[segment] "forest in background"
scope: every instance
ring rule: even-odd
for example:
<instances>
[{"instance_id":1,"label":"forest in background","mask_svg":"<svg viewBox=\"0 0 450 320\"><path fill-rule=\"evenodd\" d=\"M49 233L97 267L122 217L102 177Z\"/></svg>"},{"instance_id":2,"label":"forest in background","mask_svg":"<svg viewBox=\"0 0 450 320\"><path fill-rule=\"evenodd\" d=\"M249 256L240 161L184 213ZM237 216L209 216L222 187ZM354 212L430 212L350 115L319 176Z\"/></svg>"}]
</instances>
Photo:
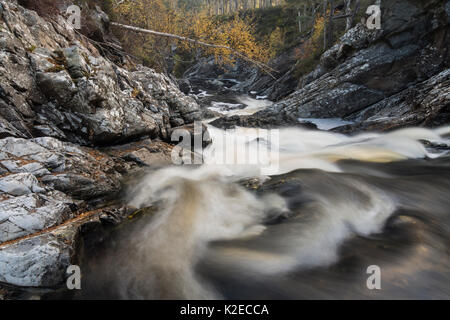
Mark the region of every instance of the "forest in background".
<instances>
[{"instance_id":1,"label":"forest in background","mask_svg":"<svg viewBox=\"0 0 450 320\"><path fill-rule=\"evenodd\" d=\"M190 38L220 46L226 46L233 49L204 47L170 38L150 35L114 27L112 29L130 56L137 62L153 68L158 71L181 77L186 69L199 61L200 57L215 56L217 64L225 67L234 64L237 58L233 50L241 53L252 60L268 63L277 56L286 52L293 52L295 63L295 77L299 79L314 69L324 51L333 45L341 35L363 17L368 6L377 1L369 0L74 0L80 7L98 5L107 13L112 21L137 27ZM68 0L20 0L21 3L38 11L43 8L48 11L58 9L58 2L67 4Z\"/></svg>"}]
</instances>

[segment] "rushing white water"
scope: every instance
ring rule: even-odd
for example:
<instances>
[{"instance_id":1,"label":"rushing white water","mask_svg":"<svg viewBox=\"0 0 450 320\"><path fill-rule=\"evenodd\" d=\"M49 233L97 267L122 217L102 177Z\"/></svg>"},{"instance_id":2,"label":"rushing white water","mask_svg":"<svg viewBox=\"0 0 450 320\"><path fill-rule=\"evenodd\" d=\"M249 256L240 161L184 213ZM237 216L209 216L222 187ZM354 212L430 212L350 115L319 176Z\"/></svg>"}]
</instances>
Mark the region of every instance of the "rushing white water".
<instances>
[{"instance_id":1,"label":"rushing white water","mask_svg":"<svg viewBox=\"0 0 450 320\"><path fill-rule=\"evenodd\" d=\"M265 99L254 99L246 95L238 96L237 95L236 99L239 103L212 102L212 103L209 109L220 113L227 116L240 115L251 115L273 104L274 103L270 101ZM244 106L244 108L241 107Z\"/></svg>"},{"instance_id":2,"label":"rushing white water","mask_svg":"<svg viewBox=\"0 0 450 320\"><path fill-rule=\"evenodd\" d=\"M226 248L212 252L215 260L220 261L222 265L230 264L229 268L237 267L250 275L254 273L268 275L280 274L297 268L329 265L337 260L337 252L340 245L353 234L366 236L381 231L387 218L393 213L396 207L395 202L379 190L374 190L361 183L355 183L354 187L360 190L361 194L356 192L340 199L332 201L321 195L311 195L311 204L303 210L314 212L314 216L306 224L305 221L293 222L288 225L280 225L272 227L262 238L270 239L265 248L265 254L261 254L260 250L241 248Z\"/></svg>"},{"instance_id":3,"label":"rushing white water","mask_svg":"<svg viewBox=\"0 0 450 320\"><path fill-rule=\"evenodd\" d=\"M121 226L105 244L112 247L100 254L96 245L89 264L83 266L94 298L104 295L104 287L109 290L113 298L155 299L272 298L331 298L342 297L349 293L355 298L370 297L366 287L366 267L374 264L383 266L383 297L420 297L426 289L437 297L445 296L450 286L448 243L450 235L449 197L450 187L450 168L442 150L423 147L422 139L437 145L449 145L450 126L436 129L412 128L385 133L365 133L351 136L330 132L297 128L284 128L276 131L241 128L226 131L208 126L213 143L203 151L204 164L199 166L173 166L152 171L129 189L129 205L138 208L156 207L153 212ZM244 102L249 107L235 112L247 114L263 108L266 102L252 99ZM400 229L390 230L400 222ZM329 281L325 287L322 277Z\"/></svg>"},{"instance_id":4,"label":"rushing white water","mask_svg":"<svg viewBox=\"0 0 450 320\"><path fill-rule=\"evenodd\" d=\"M342 126L354 123L350 121L346 121L339 118L320 119L316 118L299 118L298 120L301 122L308 122L312 123L316 125L318 129L323 130L329 130Z\"/></svg>"},{"instance_id":5,"label":"rushing white water","mask_svg":"<svg viewBox=\"0 0 450 320\"><path fill-rule=\"evenodd\" d=\"M256 130L242 128L226 131L209 127L213 143L204 153L205 164L198 168L178 167L165 168L149 175L134 189L130 205L140 208L157 204L160 208L153 221L132 237L140 244L136 247L142 263L156 277L147 285L157 290L132 297L156 297L217 298L222 296L208 282L197 277L193 269L201 258L228 271L250 277L278 275L298 269L329 265L337 261L339 249L342 243L354 235L366 236L381 232L387 220L398 207L398 199L387 194L382 190L359 180L344 178L337 181L338 186L326 191L306 194L310 202L301 209L310 218L293 218L289 223L267 227L263 222L276 216L290 214L285 198L267 192L262 198L235 183L245 178L257 177L264 182L271 177L261 173L262 164L237 165L238 156L233 155L240 146L252 155L264 148L270 161L277 157L278 168L273 174L284 174L299 169L319 169L325 172L345 172L337 161L347 159L383 163L409 159L436 158L440 155L429 152L418 140L427 140L437 143L445 143L450 127L433 130L418 128L404 129L385 134L371 133L349 136L336 133L293 128L279 130L277 141L267 141L267 130ZM208 243L244 239L253 246L227 246L209 249ZM234 151L228 148L226 141L237 147ZM137 274L143 272L140 265L134 267ZM123 284L129 291L130 282ZM140 290L133 288L134 295ZM224 161L228 157L231 162Z\"/></svg>"},{"instance_id":6,"label":"rushing white water","mask_svg":"<svg viewBox=\"0 0 450 320\"><path fill-rule=\"evenodd\" d=\"M294 128L276 130L275 140L271 134L272 130L240 128L226 131L212 127L208 127L214 143L204 152L205 163L210 165L219 164L228 164L228 169L241 171L255 168L259 163L260 169L276 163L270 175L286 173L296 169L307 169L314 168L332 172L342 172L336 162L345 159L349 159L373 162L388 162L408 159L429 158L434 158L440 155L426 150L420 140L426 140L436 143L446 143L446 139L438 133L445 132L445 128L434 130L419 128L404 129L385 134L365 133L351 137L337 133ZM251 166L238 166L239 160L256 154L261 155L256 163L247 163Z\"/></svg>"}]
</instances>

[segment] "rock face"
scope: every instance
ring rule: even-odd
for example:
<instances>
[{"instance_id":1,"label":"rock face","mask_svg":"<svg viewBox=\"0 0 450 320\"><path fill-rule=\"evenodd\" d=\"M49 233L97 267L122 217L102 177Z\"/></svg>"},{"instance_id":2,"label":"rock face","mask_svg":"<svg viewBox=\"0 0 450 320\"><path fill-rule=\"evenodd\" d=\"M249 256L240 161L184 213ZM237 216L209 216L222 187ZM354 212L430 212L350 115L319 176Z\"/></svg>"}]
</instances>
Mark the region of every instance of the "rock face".
<instances>
[{"instance_id":1,"label":"rock face","mask_svg":"<svg viewBox=\"0 0 450 320\"><path fill-rule=\"evenodd\" d=\"M382 30L369 30L361 24L348 31L339 42L324 54L317 69L302 79L303 87L283 100L245 120L244 122L264 121L273 125L294 124L298 123L298 118L344 118L356 121L370 121L370 128L387 129L397 126L410 125L424 125L431 126L449 122L448 111L449 100L448 69L450 62L449 42L450 5L448 1L437 0L431 1L396 0L383 2L382 11ZM367 125L357 124L354 128L363 128ZM386 124L373 126L377 122Z\"/></svg>"},{"instance_id":2,"label":"rock face","mask_svg":"<svg viewBox=\"0 0 450 320\"><path fill-rule=\"evenodd\" d=\"M90 40L109 41L108 18L99 8L83 7L84 21L90 25L83 32L87 37L75 32L62 16L43 19L34 11L25 9L14 0L0 0L0 282L27 287L56 286L63 283L67 266L76 262L74 252L80 230L88 223L107 224L116 223L127 216L128 211L123 208L101 209L107 201L114 200L122 188L121 182L126 174L140 167L170 162L171 146L166 142L173 127L186 126L201 117L201 111L195 100L183 94L171 79L142 66L137 66L130 70L111 61L126 60L110 53L111 47L98 51Z\"/></svg>"},{"instance_id":3,"label":"rock face","mask_svg":"<svg viewBox=\"0 0 450 320\"><path fill-rule=\"evenodd\" d=\"M406 126L411 126L422 125L428 127L436 127L441 126L450 122L450 69L447 69L423 82L416 85L409 89L404 90L357 113L347 118L356 124L337 128L335 130L343 133L358 130L386 130L397 129Z\"/></svg>"},{"instance_id":4,"label":"rock face","mask_svg":"<svg viewBox=\"0 0 450 320\"><path fill-rule=\"evenodd\" d=\"M1 1L4 9L1 21L0 46L1 61L0 74L2 81L0 92L0 122L1 136L31 137L36 136L51 136L59 139L87 145L113 144L146 135L153 137L166 137L172 122L177 126L189 123L200 117L198 105L192 98L186 97L168 77L156 73L150 69L140 66L132 72L118 66L101 56L86 38L78 36L61 16L58 21L45 21L34 12L23 8L10 1Z\"/></svg>"},{"instance_id":5,"label":"rock face","mask_svg":"<svg viewBox=\"0 0 450 320\"><path fill-rule=\"evenodd\" d=\"M9 137L0 140L0 166L4 172L0 177L0 281L22 286L57 285L63 274L46 277L46 272L54 273L62 267L60 262L69 263L68 246L60 237L49 240L49 234L38 235L41 231L53 228L67 221L75 218L89 207L87 200L117 193L121 187L120 183L121 175L118 171L121 163L98 151L85 147L81 147L49 137L29 139Z\"/></svg>"},{"instance_id":6,"label":"rock face","mask_svg":"<svg viewBox=\"0 0 450 320\"><path fill-rule=\"evenodd\" d=\"M257 96L263 96L272 101L279 101L295 91L298 86L298 81L295 76L295 66L296 60L295 58L294 47L281 54L274 59L269 63L270 67L277 71L275 74L276 79L273 79L272 76L262 71L247 64L243 64L241 74L242 82L239 84L233 87L237 91L246 93L255 91Z\"/></svg>"},{"instance_id":7,"label":"rock face","mask_svg":"<svg viewBox=\"0 0 450 320\"><path fill-rule=\"evenodd\" d=\"M272 68L276 70L275 79L270 75L260 70L250 63L238 59L234 66L220 66L216 64L214 57L204 58L185 72L183 79L179 81L180 88L185 92L206 90L223 93L239 93L252 94L256 96L263 96L272 101L277 101L287 96L296 90L298 81L295 80L294 71L295 58L294 50L291 49L272 60L269 64Z\"/></svg>"},{"instance_id":8,"label":"rock face","mask_svg":"<svg viewBox=\"0 0 450 320\"><path fill-rule=\"evenodd\" d=\"M65 270L70 264L70 247L55 239L50 236L42 236L15 244L4 249L0 249L0 269L4 271L0 275L0 281L21 286L53 286L63 281Z\"/></svg>"}]
</instances>

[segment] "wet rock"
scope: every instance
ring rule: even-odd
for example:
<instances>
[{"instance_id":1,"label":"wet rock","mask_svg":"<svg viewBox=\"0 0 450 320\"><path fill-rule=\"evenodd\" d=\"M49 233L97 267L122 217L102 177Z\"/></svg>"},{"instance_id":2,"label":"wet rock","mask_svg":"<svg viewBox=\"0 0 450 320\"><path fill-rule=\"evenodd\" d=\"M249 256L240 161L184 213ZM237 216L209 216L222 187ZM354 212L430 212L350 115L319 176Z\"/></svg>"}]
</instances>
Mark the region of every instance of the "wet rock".
<instances>
[{"instance_id":1,"label":"wet rock","mask_svg":"<svg viewBox=\"0 0 450 320\"><path fill-rule=\"evenodd\" d=\"M184 73L183 78L188 80L192 87L194 91L198 91L199 88L206 90L215 91L219 91L224 84L214 83L213 80L215 80L225 73L225 69L217 64L214 57L201 58L198 63L191 67Z\"/></svg>"},{"instance_id":2,"label":"wet rock","mask_svg":"<svg viewBox=\"0 0 450 320\"><path fill-rule=\"evenodd\" d=\"M295 74L295 65L296 61L295 48L287 49L287 50L268 63L276 72L270 75L262 71L247 63L239 62L242 66L239 68L240 76L237 78L242 81L242 82L232 87L232 89L241 92L256 92L256 95L265 96L272 101L278 101L286 97L297 89L299 82Z\"/></svg>"},{"instance_id":3,"label":"wet rock","mask_svg":"<svg viewBox=\"0 0 450 320\"><path fill-rule=\"evenodd\" d=\"M135 151L128 153L122 157L126 160L133 161L141 165L147 166L151 166L168 165L172 163L170 155L160 152L153 152L146 148L142 148Z\"/></svg>"},{"instance_id":4,"label":"wet rock","mask_svg":"<svg viewBox=\"0 0 450 320\"><path fill-rule=\"evenodd\" d=\"M18 286L36 287L40 286L49 287L55 286L60 284L64 281L66 269L70 264L71 247L63 242L50 235L44 235L37 237L27 239L6 247L0 247L0 281Z\"/></svg>"},{"instance_id":5,"label":"wet rock","mask_svg":"<svg viewBox=\"0 0 450 320\"><path fill-rule=\"evenodd\" d=\"M57 226L29 236L0 244L0 282L2 282L21 287L55 287L63 285L67 276L66 272L68 265L79 264L76 252L80 244L79 240L86 231L90 237L102 236L109 226L123 222L130 215L130 210L126 207L111 207L87 212L77 217ZM96 235L91 232L96 231L100 233Z\"/></svg>"},{"instance_id":6,"label":"wet rock","mask_svg":"<svg viewBox=\"0 0 450 320\"><path fill-rule=\"evenodd\" d=\"M296 60L294 51L295 47L287 50L268 63L276 71L271 75L260 70L251 63L238 59L234 65L230 66L224 66L216 63L214 57L210 57L202 59L196 64L187 70L182 78L189 80L193 87L193 91L206 90L213 92L224 94L229 93L236 94L236 92L247 94L253 92L260 96L265 96L272 101L277 101L287 96L297 88L298 80L295 76L294 67Z\"/></svg>"},{"instance_id":7,"label":"wet rock","mask_svg":"<svg viewBox=\"0 0 450 320\"><path fill-rule=\"evenodd\" d=\"M83 16L82 27L81 32L90 38L97 41L106 42L111 40L111 35L109 31L109 26L110 20L107 14L101 10L100 6L95 6L91 9L84 3L85 8L83 8L91 14Z\"/></svg>"},{"instance_id":8,"label":"wet rock","mask_svg":"<svg viewBox=\"0 0 450 320\"><path fill-rule=\"evenodd\" d=\"M10 195L17 196L26 195L32 193L36 193L46 191L40 187L38 181L35 176L29 173L20 173L18 174L14 174L5 176L0 178L0 194L5 193Z\"/></svg>"},{"instance_id":9,"label":"wet rock","mask_svg":"<svg viewBox=\"0 0 450 320\"><path fill-rule=\"evenodd\" d=\"M238 126L241 127L246 127L259 128L270 129L282 127L292 126L296 126L309 129L317 129L317 126L311 123L307 122L292 121L291 119L287 118L282 118L278 116L271 116L273 115L256 117L252 116L247 116L233 115L235 116L223 117L219 118L211 122L210 121L210 125L223 129L233 129Z\"/></svg>"},{"instance_id":10,"label":"wet rock","mask_svg":"<svg viewBox=\"0 0 450 320\"><path fill-rule=\"evenodd\" d=\"M116 159L116 163L119 165L118 160L123 160L122 167L123 173L129 173L138 170L143 166L159 166L172 164L171 155L173 145L160 141L153 141L149 139L145 139L140 141L117 146L105 148L102 151Z\"/></svg>"},{"instance_id":11,"label":"wet rock","mask_svg":"<svg viewBox=\"0 0 450 320\"><path fill-rule=\"evenodd\" d=\"M189 81L190 80L185 79L182 79L178 80L178 85L180 89L180 91L184 93L184 94L188 94L191 93L192 89L192 87Z\"/></svg>"},{"instance_id":12,"label":"wet rock","mask_svg":"<svg viewBox=\"0 0 450 320\"><path fill-rule=\"evenodd\" d=\"M450 123L450 68L444 71L422 83L416 85L386 99L347 118L357 123L354 125L350 125L334 129L336 131L346 133L358 130L371 130L384 131L396 129L407 126L419 126L436 127Z\"/></svg>"},{"instance_id":13,"label":"wet rock","mask_svg":"<svg viewBox=\"0 0 450 320\"><path fill-rule=\"evenodd\" d=\"M45 185L56 189L65 192L71 189L70 193L81 198L96 196L110 192L119 190L121 186L119 182L121 175L113 169L115 164L113 160L105 154L89 148L79 148L78 146L68 143L64 143L56 139L48 137L38 138L28 140L19 138L10 138L0 139L0 150L4 153L0 155L0 162L10 173L29 171L18 175L12 175L2 178L10 181L21 175L35 180L34 175L36 174ZM98 190L92 190L98 187Z\"/></svg>"},{"instance_id":14,"label":"wet rock","mask_svg":"<svg viewBox=\"0 0 450 320\"><path fill-rule=\"evenodd\" d=\"M73 202L69 197L57 191L54 191L43 194L29 194L21 196L7 198L7 200L0 201L0 243L29 235L61 223L69 218L71 214L71 210L69 204Z\"/></svg>"},{"instance_id":15,"label":"wet rock","mask_svg":"<svg viewBox=\"0 0 450 320\"><path fill-rule=\"evenodd\" d=\"M36 133L86 145L116 144L142 136L166 138L172 124L183 125L200 118L201 114L195 100L184 95L172 80L147 68L138 67L136 71L129 71L105 58L84 38L78 36L62 17L55 17L56 23L52 23L38 16L35 12L22 8L14 2L1 1L7 12L1 24L2 30L0 38L4 42L0 54L2 61L0 72L2 83L0 94L0 104L6 107L0 109L0 136L29 137ZM89 18L86 24L85 34L90 35L96 39L108 39L108 17L98 8L85 8ZM14 25L14 30L9 30L8 26ZM20 29L20 40L16 31Z\"/></svg>"},{"instance_id":16,"label":"wet rock","mask_svg":"<svg viewBox=\"0 0 450 320\"><path fill-rule=\"evenodd\" d=\"M188 124L201 119L201 111L196 101L191 97L184 95L170 78L163 74L159 74L148 68L140 67L138 71L132 73L132 79L141 85L144 96L144 100L149 101L151 105L152 97L157 97L160 103L152 103L160 106L158 109L164 109L169 111L170 115L170 122L178 124L181 122L183 124Z\"/></svg>"},{"instance_id":17,"label":"wet rock","mask_svg":"<svg viewBox=\"0 0 450 320\"><path fill-rule=\"evenodd\" d=\"M107 155L96 150L81 147L49 137L26 139L9 137L0 140L0 163L6 172L0 178L0 243L29 235L59 224L76 215L75 210L84 204L78 199L87 200L99 197L112 196L121 189L121 174L116 171L117 163Z\"/></svg>"},{"instance_id":18,"label":"wet rock","mask_svg":"<svg viewBox=\"0 0 450 320\"><path fill-rule=\"evenodd\" d=\"M0 26L0 281L18 286L55 286L63 283L67 266L76 262L77 239L83 225L92 223L98 226L116 224L126 217L126 211L119 209L103 209L90 211L118 199L117 195L122 188L122 176L139 166L137 160L149 165L170 160L170 152L173 146L148 138L167 139L173 124L185 125L201 118L201 110L193 98L185 96L171 79L142 66L129 70L125 68L126 58L120 55L100 52L85 38L78 35L62 16L55 16L52 21L44 19L32 11L19 6L16 1L0 0L0 5L3 10ZM112 53L119 46L108 30L108 17L98 8L83 7L83 33L99 41L107 41ZM114 146L146 138L147 145L137 143L133 146L119 147L114 150L100 151L95 147ZM132 161L126 154L136 157Z\"/></svg>"},{"instance_id":19,"label":"wet rock","mask_svg":"<svg viewBox=\"0 0 450 320\"><path fill-rule=\"evenodd\" d=\"M302 79L303 87L283 100L245 120L250 126L255 123L266 122L274 125L287 124L295 124L299 118L346 118L353 119L362 113L375 114L374 110L384 110L382 118L389 123L393 117L393 123L387 126L396 127L400 125L423 125L432 126L446 121L446 98L435 99L435 93L445 91L446 83L445 77L436 76L448 68L450 61L448 46L450 34L448 30L449 20L443 18L444 7L443 2L434 1L426 6L418 2L403 0L387 2L383 7L383 28L379 30L369 30L363 25L359 24L347 32L338 43L323 54L320 64L315 71ZM414 98L415 103L397 103L405 99L405 94L406 90L422 92ZM422 86L428 87L425 82L429 80L442 89L427 92ZM359 128L372 129L372 118L368 123L360 126L348 126L349 130ZM436 120L436 109L443 110L437 112L440 120ZM420 104L421 108L416 109L412 104ZM406 112L405 108L412 108L413 112ZM426 103L420 103L424 98ZM422 110L419 115L416 110Z\"/></svg>"},{"instance_id":20,"label":"wet rock","mask_svg":"<svg viewBox=\"0 0 450 320\"><path fill-rule=\"evenodd\" d=\"M77 79L86 76L88 72L87 63L80 54L79 50L77 46L72 46L63 50L63 54L65 59L65 66L70 75L73 79Z\"/></svg>"}]
</instances>

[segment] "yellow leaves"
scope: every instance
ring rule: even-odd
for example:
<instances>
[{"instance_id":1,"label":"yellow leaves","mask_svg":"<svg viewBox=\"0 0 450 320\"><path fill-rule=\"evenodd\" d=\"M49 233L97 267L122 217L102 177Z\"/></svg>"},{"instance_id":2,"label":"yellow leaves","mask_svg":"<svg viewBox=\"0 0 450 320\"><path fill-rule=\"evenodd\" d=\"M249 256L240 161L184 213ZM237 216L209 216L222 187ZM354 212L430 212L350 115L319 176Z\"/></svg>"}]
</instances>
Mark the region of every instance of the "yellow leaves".
<instances>
[{"instance_id":1,"label":"yellow leaves","mask_svg":"<svg viewBox=\"0 0 450 320\"><path fill-rule=\"evenodd\" d=\"M298 59L305 59L309 58L313 55L316 54L321 46L321 42L323 38L323 34L325 25L325 17L321 15L316 18L313 33L310 39L309 39L303 44L301 49L296 53Z\"/></svg>"},{"instance_id":2,"label":"yellow leaves","mask_svg":"<svg viewBox=\"0 0 450 320\"><path fill-rule=\"evenodd\" d=\"M134 1L125 1L113 9L114 20L120 23L130 24L138 27L195 39L216 45L230 47L251 59L266 62L271 57L269 53L271 48L258 42L253 35L253 27L237 15L232 19L224 22L220 22L212 16L208 15L208 10L203 10L199 12L191 11L181 11L165 5L164 0L136 0ZM171 53L172 45L176 43L177 51L194 52L196 56L200 51L203 55L214 55L219 63L226 64L234 64L235 58L230 50L225 48L211 48L199 47L192 43L155 37L147 35L141 35L131 32L124 32L121 37L124 44L136 56L140 57L148 64L157 69L164 69L164 57Z\"/></svg>"},{"instance_id":3,"label":"yellow leaves","mask_svg":"<svg viewBox=\"0 0 450 320\"><path fill-rule=\"evenodd\" d=\"M226 45L254 60L266 62L269 58L269 51L267 47L257 41L253 35L252 26L238 16L236 14L233 20L220 24L216 27L218 40L218 44ZM231 52L228 50L223 50L221 57L224 63L230 64L234 62L234 60L231 56Z\"/></svg>"},{"instance_id":4,"label":"yellow leaves","mask_svg":"<svg viewBox=\"0 0 450 320\"><path fill-rule=\"evenodd\" d=\"M295 55L298 60L296 67L296 74L299 78L304 75L312 71L317 64L320 57L323 52L323 45L322 43L324 34L325 22L326 24L325 17L322 15L317 16L314 24L314 28L312 36L298 49L296 49Z\"/></svg>"},{"instance_id":5,"label":"yellow leaves","mask_svg":"<svg viewBox=\"0 0 450 320\"><path fill-rule=\"evenodd\" d=\"M132 92L132 97L135 98L140 94L140 90L136 88L134 88Z\"/></svg>"},{"instance_id":6,"label":"yellow leaves","mask_svg":"<svg viewBox=\"0 0 450 320\"><path fill-rule=\"evenodd\" d=\"M314 31L313 35L311 39L312 42L317 43L322 35L324 30L325 24L325 17L321 16L320 16L316 19L314 27Z\"/></svg>"}]
</instances>

